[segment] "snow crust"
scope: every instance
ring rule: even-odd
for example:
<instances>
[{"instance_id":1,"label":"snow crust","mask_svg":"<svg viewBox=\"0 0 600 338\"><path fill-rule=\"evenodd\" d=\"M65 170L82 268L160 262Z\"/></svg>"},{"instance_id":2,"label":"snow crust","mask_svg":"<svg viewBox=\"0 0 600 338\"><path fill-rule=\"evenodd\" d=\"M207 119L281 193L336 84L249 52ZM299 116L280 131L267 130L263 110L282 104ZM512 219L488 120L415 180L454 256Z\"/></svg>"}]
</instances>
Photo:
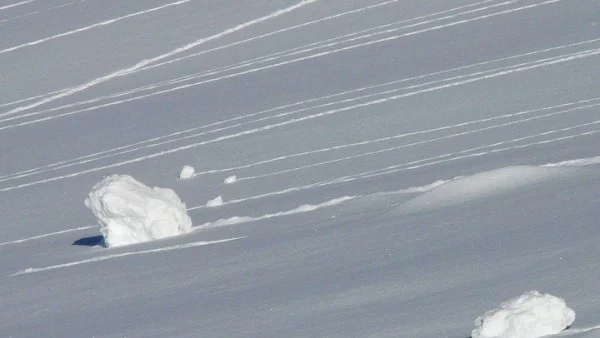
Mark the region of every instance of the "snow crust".
<instances>
[{"instance_id":1,"label":"snow crust","mask_svg":"<svg viewBox=\"0 0 600 338\"><path fill-rule=\"evenodd\" d=\"M106 177L97 183L90 192L85 204L97 218L98 224L106 246L113 247L138 243L179 235L191 231L192 223L184 204L172 189L156 187L151 188L127 175L112 175Z\"/></svg>"},{"instance_id":2,"label":"snow crust","mask_svg":"<svg viewBox=\"0 0 600 338\"><path fill-rule=\"evenodd\" d=\"M501 304L499 308L487 312L475 320L475 328L472 332L472 338L535 338L558 333L573 323L575 319L575 312L571 309L567 307L564 300L558 297L548 294L540 294L538 291L534 290Z\"/></svg>"},{"instance_id":3,"label":"snow crust","mask_svg":"<svg viewBox=\"0 0 600 338\"><path fill-rule=\"evenodd\" d=\"M180 179L188 179L194 176L195 170L195 169L193 166L185 165L182 169L179 176Z\"/></svg>"}]
</instances>

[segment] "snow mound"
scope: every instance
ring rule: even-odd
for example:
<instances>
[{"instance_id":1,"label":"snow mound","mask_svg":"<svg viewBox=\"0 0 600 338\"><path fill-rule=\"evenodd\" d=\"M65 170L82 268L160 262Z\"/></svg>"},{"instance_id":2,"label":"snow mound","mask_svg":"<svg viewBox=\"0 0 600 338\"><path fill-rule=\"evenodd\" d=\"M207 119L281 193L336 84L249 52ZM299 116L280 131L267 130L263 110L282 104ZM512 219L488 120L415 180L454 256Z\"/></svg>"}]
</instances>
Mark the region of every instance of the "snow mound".
<instances>
[{"instance_id":1,"label":"snow mound","mask_svg":"<svg viewBox=\"0 0 600 338\"><path fill-rule=\"evenodd\" d=\"M231 184L236 182L237 181L237 177L234 175L227 177L224 181L225 184Z\"/></svg>"},{"instance_id":2,"label":"snow mound","mask_svg":"<svg viewBox=\"0 0 600 338\"><path fill-rule=\"evenodd\" d=\"M113 247L149 241L173 236L189 232L192 225L191 220L187 213L186 207L173 190L157 187L151 188L139 182L129 175L112 175L106 177L97 183L90 192L85 204L97 218L101 233L106 247Z\"/></svg>"},{"instance_id":3,"label":"snow mound","mask_svg":"<svg viewBox=\"0 0 600 338\"><path fill-rule=\"evenodd\" d=\"M457 178L435 187L421 195L410 200L401 206L398 211L405 213L417 212L456 205L489 196L502 193L528 185L544 181L560 175L571 170L568 168L533 166L512 166L494 170Z\"/></svg>"},{"instance_id":4,"label":"snow mound","mask_svg":"<svg viewBox=\"0 0 600 338\"><path fill-rule=\"evenodd\" d=\"M223 200L221 196L219 196L214 199L207 201L206 206L209 207L215 207L223 205Z\"/></svg>"},{"instance_id":5,"label":"snow mound","mask_svg":"<svg viewBox=\"0 0 600 338\"><path fill-rule=\"evenodd\" d=\"M188 179L194 176L195 170L195 168L191 166L187 165L185 165L182 169L179 176L180 179Z\"/></svg>"},{"instance_id":6,"label":"snow mound","mask_svg":"<svg viewBox=\"0 0 600 338\"><path fill-rule=\"evenodd\" d=\"M567 307L563 299L547 294L542 294L534 290L501 304L499 308L489 311L475 320L475 328L472 332L472 338L535 338L558 333L573 323L575 319L575 312L571 309Z\"/></svg>"}]
</instances>

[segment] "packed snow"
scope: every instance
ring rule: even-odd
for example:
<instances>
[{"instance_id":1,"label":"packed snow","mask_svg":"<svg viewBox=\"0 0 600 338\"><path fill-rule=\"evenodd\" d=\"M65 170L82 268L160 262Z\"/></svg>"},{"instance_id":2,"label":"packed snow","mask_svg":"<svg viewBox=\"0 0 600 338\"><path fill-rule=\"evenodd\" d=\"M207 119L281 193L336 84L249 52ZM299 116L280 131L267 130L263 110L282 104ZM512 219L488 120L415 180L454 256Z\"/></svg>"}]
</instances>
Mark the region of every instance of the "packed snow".
<instances>
[{"instance_id":1,"label":"packed snow","mask_svg":"<svg viewBox=\"0 0 600 338\"><path fill-rule=\"evenodd\" d=\"M140 243L187 233L191 231L192 223L187 213L185 205L172 189L156 187L151 188L127 175L112 175L104 178L95 185L85 201L85 205L89 208L96 217L105 245L111 247Z\"/></svg>"},{"instance_id":2,"label":"packed snow","mask_svg":"<svg viewBox=\"0 0 600 338\"><path fill-rule=\"evenodd\" d=\"M487 312L483 315L477 318L475 322L476 327L472 332L472 338L535 338L558 333L572 324L575 319L575 312L566 305L564 300L558 297L548 294L540 294L538 291L534 290L501 304L499 308Z\"/></svg>"},{"instance_id":3,"label":"packed snow","mask_svg":"<svg viewBox=\"0 0 600 338\"><path fill-rule=\"evenodd\" d=\"M182 179L188 179L194 176L195 170L195 169L193 166L185 165L182 169L179 175L179 178Z\"/></svg>"}]
</instances>

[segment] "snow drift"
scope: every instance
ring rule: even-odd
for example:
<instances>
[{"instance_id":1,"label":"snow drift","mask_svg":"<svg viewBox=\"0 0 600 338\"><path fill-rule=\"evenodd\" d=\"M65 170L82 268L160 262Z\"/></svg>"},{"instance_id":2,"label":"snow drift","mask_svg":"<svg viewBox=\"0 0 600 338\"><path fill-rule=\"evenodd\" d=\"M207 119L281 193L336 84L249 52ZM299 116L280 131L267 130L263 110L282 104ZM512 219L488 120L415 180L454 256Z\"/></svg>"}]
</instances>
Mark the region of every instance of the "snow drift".
<instances>
[{"instance_id":1,"label":"snow drift","mask_svg":"<svg viewBox=\"0 0 600 338\"><path fill-rule=\"evenodd\" d=\"M472 338L534 338L541 337L546 335L558 333L573 323L575 319L575 312L571 309L567 307L563 299L547 294L541 294L535 290L526 293L517 298L512 299L504 303L498 308L487 312L483 315L477 318L475 322L475 328L472 332Z\"/></svg>"},{"instance_id":2,"label":"snow drift","mask_svg":"<svg viewBox=\"0 0 600 338\"><path fill-rule=\"evenodd\" d=\"M192 226L191 219L187 214L186 207L174 191L170 189L157 187L151 188L139 182L129 175L112 175L104 178L94 186L84 204L96 215L104 242L107 247L112 247L149 241L173 236L189 232Z\"/></svg>"}]
</instances>

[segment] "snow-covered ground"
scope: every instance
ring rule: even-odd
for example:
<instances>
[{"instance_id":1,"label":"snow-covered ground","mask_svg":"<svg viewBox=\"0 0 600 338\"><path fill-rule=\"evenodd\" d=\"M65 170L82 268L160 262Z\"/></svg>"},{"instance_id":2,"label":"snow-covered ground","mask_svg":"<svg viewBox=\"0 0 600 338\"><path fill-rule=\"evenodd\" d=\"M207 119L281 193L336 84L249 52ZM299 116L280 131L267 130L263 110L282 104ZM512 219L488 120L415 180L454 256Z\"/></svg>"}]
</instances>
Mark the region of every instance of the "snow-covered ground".
<instances>
[{"instance_id":1,"label":"snow-covered ground","mask_svg":"<svg viewBox=\"0 0 600 338\"><path fill-rule=\"evenodd\" d=\"M127 0L0 0L0 337L469 337L479 316L532 289L558 296L576 313L575 323L557 336L584 338L600 337L600 297L596 289L600 274L600 79L600 2L592 0L290 0L269 1ZM96 219L83 203L94 185L106 175L127 174L148 185L173 189L186 205L193 231L171 238L113 248L104 248ZM187 179L179 178L185 164L194 168Z\"/></svg>"}]
</instances>

